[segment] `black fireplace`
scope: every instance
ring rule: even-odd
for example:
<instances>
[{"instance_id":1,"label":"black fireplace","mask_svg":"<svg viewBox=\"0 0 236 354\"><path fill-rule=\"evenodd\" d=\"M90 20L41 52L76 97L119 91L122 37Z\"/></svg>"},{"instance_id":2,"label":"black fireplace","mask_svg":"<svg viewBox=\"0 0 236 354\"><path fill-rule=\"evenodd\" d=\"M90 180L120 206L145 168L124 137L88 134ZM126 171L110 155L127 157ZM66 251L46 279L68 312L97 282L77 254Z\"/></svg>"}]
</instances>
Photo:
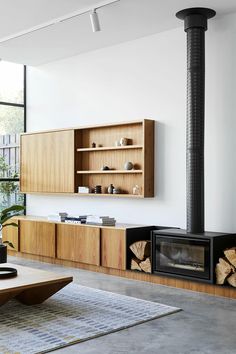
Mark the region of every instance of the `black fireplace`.
<instances>
[{"instance_id":1,"label":"black fireplace","mask_svg":"<svg viewBox=\"0 0 236 354\"><path fill-rule=\"evenodd\" d=\"M215 266L224 249L236 245L236 236L233 234L228 234L212 232L205 232L204 225L204 131L205 97L205 32L207 29L207 20L215 16L215 10L204 8L189 8L179 12L175 15L184 21L184 29L187 34L187 127L186 146L187 204L187 230L175 229L156 230L152 231L152 269L153 273L167 275L211 283L215 283Z\"/></svg>"},{"instance_id":2,"label":"black fireplace","mask_svg":"<svg viewBox=\"0 0 236 354\"><path fill-rule=\"evenodd\" d=\"M232 234L228 234L212 232L205 232L200 234L188 233L186 231L179 229L167 229L163 230L156 230L152 231L152 257L153 273L161 275L170 275L197 281L202 281L210 283L215 283L215 266L224 248L231 247L235 244L235 239Z\"/></svg>"}]
</instances>

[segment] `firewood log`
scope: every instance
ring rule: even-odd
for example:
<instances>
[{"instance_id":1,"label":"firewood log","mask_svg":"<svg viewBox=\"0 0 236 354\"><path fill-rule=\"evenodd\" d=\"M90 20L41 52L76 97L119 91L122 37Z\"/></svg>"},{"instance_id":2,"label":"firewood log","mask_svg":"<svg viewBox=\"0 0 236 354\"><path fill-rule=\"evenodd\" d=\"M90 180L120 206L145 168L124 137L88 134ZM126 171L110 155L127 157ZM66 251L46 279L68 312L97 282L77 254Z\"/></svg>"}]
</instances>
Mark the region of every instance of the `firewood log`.
<instances>
[{"instance_id":1,"label":"firewood log","mask_svg":"<svg viewBox=\"0 0 236 354\"><path fill-rule=\"evenodd\" d=\"M147 273L151 273L151 264L150 257L147 257L149 258L145 258L147 259L139 263L140 268L145 272Z\"/></svg>"},{"instance_id":2,"label":"firewood log","mask_svg":"<svg viewBox=\"0 0 236 354\"><path fill-rule=\"evenodd\" d=\"M236 267L236 247L235 247L228 249L224 251L225 256L230 263L235 267Z\"/></svg>"},{"instance_id":3,"label":"firewood log","mask_svg":"<svg viewBox=\"0 0 236 354\"><path fill-rule=\"evenodd\" d=\"M129 246L131 247L129 247L136 257L137 258L140 260L144 260L148 257L150 256L151 244L151 242L146 240L142 241L140 241L134 242L134 243Z\"/></svg>"},{"instance_id":4,"label":"firewood log","mask_svg":"<svg viewBox=\"0 0 236 354\"><path fill-rule=\"evenodd\" d=\"M234 272L234 267L227 262L226 258L219 258L219 262L216 266L216 283L219 284L224 284L226 278L233 272Z\"/></svg>"},{"instance_id":5,"label":"firewood log","mask_svg":"<svg viewBox=\"0 0 236 354\"><path fill-rule=\"evenodd\" d=\"M131 270L137 270L142 271L142 270L139 264L140 264L141 261L140 260L136 258L132 258L131 261Z\"/></svg>"},{"instance_id":6,"label":"firewood log","mask_svg":"<svg viewBox=\"0 0 236 354\"><path fill-rule=\"evenodd\" d=\"M236 273L234 273L228 277L227 280L227 281L231 286L236 287Z\"/></svg>"}]
</instances>

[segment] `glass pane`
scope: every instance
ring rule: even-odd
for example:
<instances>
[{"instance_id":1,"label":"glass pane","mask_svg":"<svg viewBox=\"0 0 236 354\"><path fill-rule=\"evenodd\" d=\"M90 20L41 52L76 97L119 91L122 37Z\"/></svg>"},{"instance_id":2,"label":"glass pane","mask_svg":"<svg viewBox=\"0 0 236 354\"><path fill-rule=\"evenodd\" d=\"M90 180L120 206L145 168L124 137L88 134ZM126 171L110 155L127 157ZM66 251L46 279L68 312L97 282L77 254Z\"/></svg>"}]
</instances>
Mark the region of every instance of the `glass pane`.
<instances>
[{"instance_id":1,"label":"glass pane","mask_svg":"<svg viewBox=\"0 0 236 354\"><path fill-rule=\"evenodd\" d=\"M160 265L177 268L197 271L204 272L204 255L205 253L204 246L199 246L177 243L161 242L160 247Z\"/></svg>"},{"instance_id":2,"label":"glass pane","mask_svg":"<svg viewBox=\"0 0 236 354\"><path fill-rule=\"evenodd\" d=\"M24 198L23 194L19 193L19 182L10 181L8 182L0 182L0 211L14 204L24 205Z\"/></svg>"},{"instance_id":3,"label":"glass pane","mask_svg":"<svg viewBox=\"0 0 236 354\"><path fill-rule=\"evenodd\" d=\"M15 107L0 105L0 134L2 135L14 133L20 133L24 131L24 109L21 107Z\"/></svg>"},{"instance_id":4,"label":"glass pane","mask_svg":"<svg viewBox=\"0 0 236 354\"><path fill-rule=\"evenodd\" d=\"M14 103L23 103L23 88L24 70L23 65L8 62L2 61L0 61L0 101Z\"/></svg>"},{"instance_id":5,"label":"glass pane","mask_svg":"<svg viewBox=\"0 0 236 354\"><path fill-rule=\"evenodd\" d=\"M19 177L19 150L20 134L18 134L24 130L24 109L17 107L1 106L0 104L0 178L6 177L9 178L14 178Z\"/></svg>"}]
</instances>

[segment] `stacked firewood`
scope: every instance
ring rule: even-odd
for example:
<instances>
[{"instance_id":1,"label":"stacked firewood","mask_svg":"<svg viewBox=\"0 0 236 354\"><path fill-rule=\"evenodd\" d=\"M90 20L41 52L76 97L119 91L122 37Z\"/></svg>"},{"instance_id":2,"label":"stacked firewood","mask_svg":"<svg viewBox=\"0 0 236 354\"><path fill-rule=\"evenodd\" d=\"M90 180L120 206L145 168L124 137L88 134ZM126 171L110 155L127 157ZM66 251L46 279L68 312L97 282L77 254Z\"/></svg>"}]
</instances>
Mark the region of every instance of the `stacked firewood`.
<instances>
[{"instance_id":1,"label":"stacked firewood","mask_svg":"<svg viewBox=\"0 0 236 354\"><path fill-rule=\"evenodd\" d=\"M226 257L219 258L219 263L217 263L216 268L216 283L219 284L223 284L227 282L229 284L234 287L236 287L236 247L234 247L224 251L224 256Z\"/></svg>"},{"instance_id":2,"label":"stacked firewood","mask_svg":"<svg viewBox=\"0 0 236 354\"><path fill-rule=\"evenodd\" d=\"M133 252L134 256L131 260L131 269L134 270L143 271L147 273L151 273L151 261L150 257L151 253L151 242L147 240L143 240L145 241L138 241L131 244L129 248Z\"/></svg>"}]
</instances>

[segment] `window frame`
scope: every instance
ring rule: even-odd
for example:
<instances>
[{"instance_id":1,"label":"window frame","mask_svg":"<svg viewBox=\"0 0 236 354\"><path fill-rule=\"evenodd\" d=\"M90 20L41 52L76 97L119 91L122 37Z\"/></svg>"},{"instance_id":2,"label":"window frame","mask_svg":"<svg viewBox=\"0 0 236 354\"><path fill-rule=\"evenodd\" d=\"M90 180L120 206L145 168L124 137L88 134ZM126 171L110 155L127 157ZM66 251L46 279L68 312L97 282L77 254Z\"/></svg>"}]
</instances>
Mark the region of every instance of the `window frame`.
<instances>
[{"instance_id":1,"label":"window frame","mask_svg":"<svg viewBox=\"0 0 236 354\"><path fill-rule=\"evenodd\" d=\"M14 107L19 107L24 109L24 120L23 124L24 128L22 133L25 132L26 132L27 126L26 117L27 119L26 108L26 99L27 101L26 92L26 80L27 72L26 65L24 65L23 68L23 103L14 103L10 102L0 101L0 105ZM0 177L0 182L19 182L20 180L20 178L4 178ZM26 207L26 194L24 194L24 207ZM26 214L26 211L25 212Z\"/></svg>"}]
</instances>

